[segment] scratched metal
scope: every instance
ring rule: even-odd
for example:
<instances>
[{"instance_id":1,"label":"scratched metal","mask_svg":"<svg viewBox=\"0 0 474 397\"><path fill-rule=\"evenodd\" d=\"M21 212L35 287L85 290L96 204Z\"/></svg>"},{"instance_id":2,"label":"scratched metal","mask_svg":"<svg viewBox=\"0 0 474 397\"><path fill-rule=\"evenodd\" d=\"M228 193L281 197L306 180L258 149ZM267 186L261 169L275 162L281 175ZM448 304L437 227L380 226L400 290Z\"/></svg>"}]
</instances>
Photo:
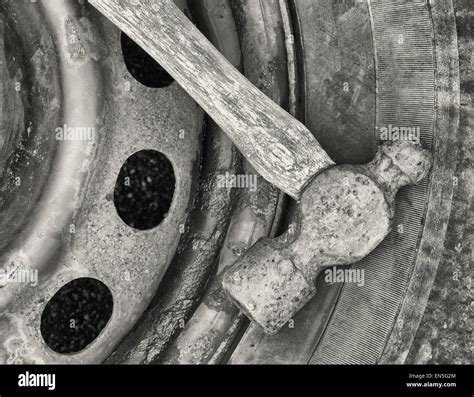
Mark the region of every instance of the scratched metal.
<instances>
[{"instance_id":1,"label":"scratched metal","mask_svg":"<svg viewBox=\"0 0 474 397\"><path fill-rule=\"evenodd\" d=\"M427 213L428 204L432 205L433 193L439 177L449 171L449 165L444 169L445 136L436 119L444 117L443 110L436 107L437 76L435 65L434 30L430 7L426 1L370 1L377 72L377 133L383 127L394 126L419 128L422 143L433 149L435 163L430 176L421 185L403 189L397 197L395 228L384 242L369 256L352 267L358 269L365 270L365 284L362 288L350 283L345 285L328 327L310 362L325 364L373 364L379 361L395 326L399 333L403 326L402 317L397 317L403 307L404 299L417 300L416 295L405 296L408 286L417 280L411 280L416 265L417 255L434 247L420 247L420 234L433 233L443 240L445 229L435 222L432 213ZM392 360L404 361L407 352L406 348L392 355ZM436 268L439 255L433 257L427 269L432 273ZM440 54L440 59L452 56L448 51ZM409 340L415 332L411 327L409 335L403 336ZM419 299L418 304L424 307L426 300ZM449 213L442 212L441 217L446 217ZM424 219L429 214L431 218Z\"/></svg>"},{"instance_id":2,"label":"scratched metal","mask_svg":"<svg viewBox=\"0 0 474 397\"><path fill-rule=\"evenodd\" d=\"M18 267L39 269L40 282L37 287L9 284L0 288L0 361L4 363L100 363L109 355L117 342L127 334L150 301L175 251L181 236L179 225L184 224L190 207L193 178L199 164L200 146L203 113L176 83L163 90L146 88L132 78L125 67L120 46L120 32L90 8L82 6L76 1L50 0L38 2L9 2L10 26L26 22L15 17L26 9L40 22L41 30L19 38L37 43L45 39L55 44L59 62L53 57L46 65L59 64L60 87L50 96L37 96L33 99L57 104L59 120L44 129L43 134L54 134L55 128L63 125L95 128L94 141L56 141L56 151L50 169L41 167L41 159L35 159L47 177L42 187L42 194L26 224L15 237L14 241L2 251L0 267L14 264ZM110 320L99 336L86 348L75 354L62 355L54 352L43 341L40 331L41 314L48 301L65 283L80 277L95 277L110 287L114 300L114 309ZM145 231L135 230L123 223L115 210L113 193L120 168L129 156L143 149L153 149L164 153L173 165L176 177L175 195L167 217L158 227ZM42 58L39 50L29 56ZM185 139L181 139L180 130L185 131Z\"/></svg>"}]
</instances>

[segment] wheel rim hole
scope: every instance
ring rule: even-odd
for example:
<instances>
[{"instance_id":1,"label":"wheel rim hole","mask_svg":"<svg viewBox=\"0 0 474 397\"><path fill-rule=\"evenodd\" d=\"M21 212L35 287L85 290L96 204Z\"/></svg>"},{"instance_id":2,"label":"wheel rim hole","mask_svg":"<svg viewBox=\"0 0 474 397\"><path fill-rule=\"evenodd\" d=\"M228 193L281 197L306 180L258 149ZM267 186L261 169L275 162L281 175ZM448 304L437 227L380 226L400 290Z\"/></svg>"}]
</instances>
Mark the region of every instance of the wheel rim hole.
<instances>
[{"instance_id":1,"label":"wheel rim hole","mask_svg":"<svg viewBox=\"0 0 474 397\"><path fill-rule=\"evenodd\" d=\"M43 339L48 346L54 351L61 354L73 354L82 350L96 339L111 318L113 307L113 297L108 287L99 280L91 278L78 278L66 284L60 289L56 293L46 305L42 313L40 329Z\"/></svg>"},{"instance_id":2,"label":"wheel rim hole","mask_svg":"<svg viewBox=\"0 0 474 397\"><path fill-rule=\"evenodd\" d=\"M174 194L176 181L172 163L161 153L154 150L142 150L129 157L123 165L118 176L114 192L114 202L118 215L128 226L140 230L147 230L158 226L166 217L171 206Z\"/></svg>"},{"instance_id":3,"label":"wheel rim hole","mask_svg":"<svg viewBox=\"0 0 474 397\"><path fill-rule=\"evenodd\" d=\"M121 44L124 61L128 71L134 78L136 80L145 86L151 88L165 88L172 84L174 81L173 77L167 73L165 69L158 63L136 43L123 32L121 35Z\"/></svg>"}]
</instances>

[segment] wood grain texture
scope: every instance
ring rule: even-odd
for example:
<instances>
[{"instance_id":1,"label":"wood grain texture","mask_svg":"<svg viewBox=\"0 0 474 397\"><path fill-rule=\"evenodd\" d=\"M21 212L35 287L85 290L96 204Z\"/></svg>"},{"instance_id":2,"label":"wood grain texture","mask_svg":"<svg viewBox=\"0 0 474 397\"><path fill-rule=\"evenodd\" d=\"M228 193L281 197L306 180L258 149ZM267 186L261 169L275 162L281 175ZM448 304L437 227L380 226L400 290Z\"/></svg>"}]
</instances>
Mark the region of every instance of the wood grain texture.
<instances>
[{"instance_id":1,"label":"wood grain texture","mask_svg":"<svg viewBox=\"0 0 474 397\"><path fill-rule=\"evenodd\" d=\"M214 120L228 135L247 159L264 178L297 200L303 190L312 177L333 164L331 160L307 128L262 93L234 68L197 29L175 5L172 0L151 1L147 0L89 0L93 5L160 63Z\"/></svg>"}]
</instances>

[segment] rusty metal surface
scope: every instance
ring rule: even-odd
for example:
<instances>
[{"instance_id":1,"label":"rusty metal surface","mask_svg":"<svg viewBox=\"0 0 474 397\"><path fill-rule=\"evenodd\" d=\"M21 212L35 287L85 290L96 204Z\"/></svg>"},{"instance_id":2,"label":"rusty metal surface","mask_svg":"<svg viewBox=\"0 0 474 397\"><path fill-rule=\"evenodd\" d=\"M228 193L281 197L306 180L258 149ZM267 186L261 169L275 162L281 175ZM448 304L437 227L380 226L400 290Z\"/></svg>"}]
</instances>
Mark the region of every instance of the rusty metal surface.
<instances>
[{"instance_id":1,"label":"rusty metal surface","mask_svg":"<svg viewBox=\"0 0 474 397\"><path fill-rule=\"evenodd\" d=\"M295 44L298 57L299 101L299 116L312 132L333 160L338 164L365 164L371 160L375 152L375 84L374 51L368 6L365 1L341 2L326 0L315 2L311 0L289 0L288 3L295 22Z\"/></svg>"},{"instance_id":2,"label":"rusty metal surface","mask_svg":"<svg viewBox=\"0 0 474 397\"><path fill-rule=\"evenodd\" d=\"M211 280L210 285L203 297L202 302L184 329L160 360L165 363L216 363L222 360L240 328L246 325L243 317L236 306L225 296L221 284L221 274L260 237L269 235L278 223L284 201L278 191L255 172L248 164L244 164L244 173L255 180L257 189L253 191L247 186L240 190L240 197L221 251L217 275ZM280 16L276 2L266 2L243 1L234 3L234 12L241 38L244 73L256 86L278 103L285 105L287 100L286 56L283 45L284 37L282 28L278 23ZM259 35L260 40L255 40L255 35Z\"/></svg>"},{"instance_id":3,"label":"rusty metal surface","mask_svg":"<svg viewBox=\"0 0 474 397\"><path fill-rule=\"evenodd\" d=\"M364 269L367 275L365 288L358 288L353 285L345 285L331 321L311 361L313 363L374 363L385 360L383 356L385 349L390 349L399 329L404 327L404 301L412 299L420 309L426 304L424 297L416 292L412 293L406 288L417 279L413 272L423 261L423 255L437 247L436 242L430 249L423 245L427 240L417 238L423 233L422 237L434 236L442 241L444 237L444 230L438 223L444 224L450 212L441 210L437 215L429 211L432 205L439 208L433 200L449 204L449 197L435 192L442 178L452 172L450 165L443 160L447 141L444 128L439 128L439 119L451 125L448 130L455 131L457 123L455 112L444 118L444 108L436 106L436 84L448 84L446 90L450 95L440 95L456 104L456 73L449 73L451 80L437 80L432 36L438 21L432 18L430 6L424 2L399 3L389 2L370 2L377 59L377 124L381 133L381 127L393 126L413 126L419 128L419 139L427 145L434 147L434 164L429 179L420 186L403 189L398 196L395 223L397 227L373 253L356 265L356 269ZM427 265L434 273L439 259L439 253L434 252ZM394 348L394 353L399 361L404 361L407 351ZM439 60L451 60L451 52L438 52ZM403 338L413 338L414 330L405 334ZM436 65L443 71L443 64L438 61ZM387 26L388 14L392 25Z\"/></svg>"},{"instance_id":4,"label":"rusty metal surface","mask_svg":"<svg viewBox=\"0 0 474 397\"><path fill-rule=\"evenodd\" d=\"M175 256L168 272L146 313L109 358L107 363L135 363L145 364L157 361L168 346L172 338L182 331L186 322L195 309L202 297L204 287L215 270L215 264L226 234L237 197L237 190L220 186L218 182L220 177L226 174L238 174L241 169L241 158L232 143L213 121L208 118L205 130L205 137L203 145L206 149L203 155L201 172L199 176L199 188L193 207L186 224L186 234L182 237ZM241 57L238 38L228 2L223 0L218 4L214 1L211 8L206 2L192 3L190 12L200 27L235 65L239 66Z\"/></svg>"},{"instance_id":5,"label":"rusty metal surface","mask_svg":"<svg viewBox=\"0 0 474 397\"><path fill-rule=\"evenodd\" d=\"M43 266L38 287L0 285L0 301L6 310L0 313L0 361L11 363L99 363L108 358L107 363L339 363L464 362L459 350L469 342L452 342L449 332L469 329L466 286L471 280L464 274L471 250L462 242L469 239L467 220L471 201L466 163L472 111L465 105L458 130L459 91L457 39L452 1L317 2L302 0L193 0L188 10L185 0L176 1L197 21L200 28L236 66L242 61L245 74L267 95L299 116L337 162L364 163L371 159L381 126L398 124L420 126L422 141L432 145L436 160L430 179L418 190L405 189L397 198L396 227L377 252L352 268L367 270L365 287L330 283L318 277L316 295L275 337L248 323L220 289L221 273L261 236L277 236L290 221L294 209L278 191L258 177L256 191L217 188L216 177L226 172L256 177L255 171L245 163L242 169L230 141L209 120L203 125L203 111L175 84L163 89L149 89L134 80L125 67L118 30L98 14L72 0L43 4L9 0L1 3L0 41L5 47L0 70L1 115L0 168L0 229L1 269L13 264L25 269ZM59 355L46 346L40 333L40 316L51 297L66 283L80 277L95 277L112 290L115 311L103 332L85 349L73 355ZM164 223L148 231L133 230L121 221L112 202L119 169L129 156L142 149L155 149L166 154L174 166L177 183L172 208ZM54 140L54 131L65 124L81 128L91 124L97 131L94 142L67 142ZM443 248L451 201L454 201L441 277L449 280L449 287L435 287L417 340L411 345L425 308ZM440 314L459 297L467 305L451 310L461 318ZM469 66L472 38L465 40L461 58ZM279 9L288 4L289 16ZM458 289L446 299L448 288ZM465 90L463 104L470 102Z\"/></svg>"},{"instance_id":6,"label":"rusty metal surface","mask_svg":"<svg viewBox=\"0 0 474 397\"><path fill-rule=\"evenodd\" d=\"M267 334L275 334L317 293L314 287L318 275L325 267L347 265L363 259L386 237L392 226L395 194L403 186L417 184L425 178L431 166L430 152L411 142L399 141L381 144L373 161L365 166L342 165L333 167L316 176L303 193L291 230L277 239L259 239L226 273L223 280L224 289L247 316L259 325Z\"/></svg>"},{"instance_id":7,"label":"rusty metal surface","mask_svg":"<svg viewBox=\"0 0 474 397\"><path fill-rule=\"evenodd\" d=\"M460 83L458 46L453 1L448 2L434 0L429 3L431 17L433 22L434 54L436 67L434 84L436 109L434 116L433 137L433 145L434 165L429 186L427 203L422 234L419 240L410 281L407 286L407 292L404 299L383 353L380 359L381 363L401 363L405 361L426 305L442 253L453 197L453 178L458 154L453 141L457 139L459 132Z\"/></svg>"},{"instance_id":8,"label":"rusty metal surface","mask_svg":"<svg viewBox=\"0 0 474 397\"><path fill-rule=\"evenodd\" d=\"M176 249L180 236L178 226L184 223L191 204L191 187L199 162L199 145L203 114L176 84L164 90L147 89L132 79L121 60L120 32L95 14L74 2L51 1L46 3L28 5L42 22L46 20L61 63L60 74L63 97L56 100L63 113L60 124L44 127L44 133L51 136L56 128L64 125L95 128L94 141L59 141L52 168L44 185L42 198L21 234L3 257L2 267L13 264L40 270L38 287L24 287L20 294L12 283L1 289L2 309L0 333L2 362L19 363L99 363L110 354L116 342L126 335L149 303ZM114 309L111 319L99 337L82 351L72 355L58 355L48 348L42 339L39 324L42 311L48 301L60 287L69 281L84 276L96 278L106 284L113 293ZM135 230L124 224L116 213L112 197L120 167L129 156L142 149L157 149L172 161L176 178L175 197L167 217L157 228L146 231ZM186 139L180 139L180 129L186 132ZM180 102L180 106L172 105L175 100ZM33 249L40 250L32 256Z\"/></svg>"},{"instance_id":9,"label":"rusty metal surface","mask_svg":"<svg viewBox=\"0 0 474 397\"><path fill-rule=\"evenodd\" d=\"M359 164L370 161L374 153L375 121L375 68L369 9L364 1L337 7L328 2L287 1L292 17L294 50L297 68L296 79L297 114L313 132L328 153L333 153L337 161L344 160ZM292 320L290 326L284 328L278 335L267 336L257 326L251 326L234 352L231 362L240 363L305 363L309 361L330 317L342 287L340 283L328 284L321 275L317 283L317 294ZM318 122L314 109L321 109L324 120L323 124ZM320 76L325 77L324 83Z\"/></svg>"},{"instance_id":10,"label":"rusty metal surface","mask_svg":"<svg viewBox=\"0 0 474 397\"><path fill-rule=\"evenodd\" d=\"M320 292L313 299L302 311L302 313L294 318L289 326L284 328L280 334L273 336L266 336L259 330L255 327L250 328L235 351L230 363L242 363L246 362L255 363L303 363L308 362L316 347L320 342L326 326L326 322L331 323L334 310L338 308L339 294L339 289L344 288L350 288L356 292L360 288L353 286L348 286L342 287L342 284L327 284L321 276L317 284L320 288ZM363 357L367 354L368 350L363 350L369 345L373 346L373 344L362 343L358 345L345 334L335 337L339 334L337 326L333 330L337 333L326 339L332 346L332 360L336 354L342 357L348 357L350 350L359 351L359 357L350 362L365 362ZM431 267L428 273L425 267L426 283L420 283L417 281L420 277L412 276L413 284L419 287L418 291L410 291L405 295L405 299L412 302L411 308L417 307L419 312L423 312L427 297L420 293L420 291L430 292L430 279L436 271L436 262L439 258L439 253L433 253ZM401 333L394 332L386 349L392 349L393 344L396 343L400 346L409 346L416 331L417 323L416 317L413 316L410 325L406 320L404 328L402 322L395 321L396 326L402 326ZM363 20L366 19L365 26L370 21L367 8L365 17L361 12L361 8L357 13L350 9L348 5L345 13L341 14L342 18L341 21L345 21L351 26L358 26L365 32ZM348 42L351 46L352 40L346 38L342 39L344 32L339 36L333 32L338 31L333 29L332 34L327 33L328 40L332 41L335 44L330 48L333 53L337 45L342 46ZM372 35L363 34L356 36L361 39L360 49L359 54L364 54L363 48L370 50ZM341 117L333 119L330 124L331 128L339 128L343 129L344 124L347 120L343 111ZM339 136L339 143L344 147L337 152L342 155L345 146L351 155L355 155L358 151L352 150L353 146L344 144L345 140L345 135ZM456 63L457 55L450 55L449 49L439 51L439 55L440 61L449 59ZM381 302L381 298L371 298L367 297L359 303L368 305L368 302L372 302L369 307L371 307L363 312L370 314L373 309L372 304ZM377 330L383 321L383 317L374 317L372 321L365 320L366 323L370 324L372 329ZM348 301L348 312L361 313L354 304L358 300L353 296ZM304 26L306 16L311 14L311 8L307 7L305 13L303 13L297 18L298 26ZM443 134L443 128L439 128L437 132L440 136L439 140L440 144L440 153L446 150L443 143L447 136ZM426 231L431 230L432 236L442 239L443 235L442 230L438 232L435 225L430 225ZM452 123L448 130L455 134L456 116L445 119L447 123ZM343 329L349 329L359 322L353 321L353 316L348 315L346 318L342 317L349 327ZM410 223L397 221L396 224L402 223L405 227L405 233L408 234L411 226L418 227L416 222ZM419 235L416 233L409 237L405 236L403 240L406 243L412 243L416 241ZM453 89L450 93L452 99L456 97L456 78L450 81ZM393 348L394 357L399 357L399 359L403 359L405 352ZM441 161L437 164L447 163L444 172L445 177L450 175L450 169L449 162ZM311 53L312 47L307 44L316 39L312 38L306 39L306 47L309 52L309 56L315 56ZM443 201L444 205L449 205L449 195L443 195L438 198ZM375 112L375 108L367 107L365 117L371 119L370 113ZM387 114L397 114L402 115L402 113L394 113L395 102L391 107L387 107ZM380 250L380 254L388 253L390 249L388 244ZM416 116L417 110L411 108L403 117L411 113ZM393 78L394 74L387 73L386 77L388 82ZM359 22L347 22L352 18L361 18ZM364 155L364 149L360 153L361 157L356 162L363 161ZM368 334L364 331L359 330L356 334L363 336ZM402 308L399 316L410 313ZM444 175L438 168L433 175ZM387 318L387 323L388 329L391 329L391 320ZM321 47L325 41L321 39L316 46ZM316 326L310 319L321 320ZM452 21L448 27L447 32L452 31ZM346 55L349 59L353 59L349 50ZM381 286L374 285L375 289L384 290ZM403 245L398 247L398 251L403 252ZM449 209L443 211L446 217L449 213ZM393 241L393 244L400 244L399 239ZM440 33L440 41L442 44L444 37ZM319 95L324 95L324 91L316 91ZM413 249L405 245L408 253ZM388 62L394 55L387 55ZM331 145L324 148L330 152ZM445 13L452 16L453 14L449 10ZM323 25L331 24L331 22L325 21ZM368 91L375 93L375 87ZM304 3L296 2L296 7ZM347 139L357 139L355 135ZM357 69L361 63L360 62L354 67ZM310 311L313 304L315 311ZM426 26L426 24L418 24L418 26ZM376 80L379 84L384 80ZM384 279L391 280L387 275ZM439 29L443 29L441 24L439 24ZM425 122L428 122L429 118L425 118ZM360 140L365 141L363 135ZM328 138L329 145L332 138ZM361 149L369 147L363 145ZM367 59L370 63L370 54ZM302 70L298 73L301 77ZM324 2L320 4L324 8ZM408 63L408 69L412 63ZM423 114L422 110L417 114ZM430 43L429 39L424 42ZM367 41L365 46L363 40ZM364 5L359 4L358 8ZM318 77L313 77L316 81ZM349 130L345 134L350 134ZM390 247L394 247L391 242ZM373 337L377 337L376 332ZM410 37L409 32L406 36ZM392 82L391 87L395 86ZM409 69L406 74L409 75ZM419 269L423 268L422 264ZM330 11L326 11L331 15ZM389 33L386 37L390 37ZM369 155L369 151L365 155ZM380 341L384 341L383 337Z\"/></svg>"},{"instance_id":11,"label":"rusty metal surface","mask_svg":"<svg viewBox=\"0 0 474 397\"><path fill-rule=\"evenodd\" d=\"M57 143L50 134L60 123L62 113L59 68L52 38L39 13L23 2L2 1L2 12L5 16L2 26L2 38L5 50L2 65L2 118L1 177L2 185L0 200L1 205L0 216L2 224L0 231L0 247L3 251L12 241L26 224L38 201L49 172ZM38 96L44 100L35 101Z\"/></svg>"},{"instance_id":12,"label":"rusty metal surface","mask_svg":"<svg viewBox=\"0 0 474 397\"><path fill-rule=\"evenodd\" d=\"M455 0L454 4L459 58L461 95L460 100L460 125L457 134L451 136L457 138L449 145L450 161L455 161L455 171L452 179L453 191L451 211L442 256L430 296L413 343L405 338L404 343L411 348L405 363L424 364L470 364L472 360L473 343L472 334L473 323L472 314L472 245L474 231L473 222L473 182L472 165L474 118L474 94L473 77L474 31L473 17L474 4L468 0ZM451 22L443 27L440 23L441 32L448 38L453 35L453 26ZM421 313L420 311L413 317L417 322ZM439 14L443 15L442 7ZM447 38L446 43L451 42Z\"/></svg>"}]
</instances>

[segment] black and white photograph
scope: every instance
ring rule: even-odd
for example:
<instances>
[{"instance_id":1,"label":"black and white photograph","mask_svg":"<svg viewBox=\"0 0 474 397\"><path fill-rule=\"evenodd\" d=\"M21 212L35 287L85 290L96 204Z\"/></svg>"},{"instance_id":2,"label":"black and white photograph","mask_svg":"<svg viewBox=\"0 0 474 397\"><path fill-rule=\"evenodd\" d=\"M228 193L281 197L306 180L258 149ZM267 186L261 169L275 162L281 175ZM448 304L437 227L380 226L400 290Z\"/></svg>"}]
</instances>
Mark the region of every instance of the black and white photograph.
<instances>
[{"instance_id":1,"label":"black and white photograph","mask_svg":"<svg viewBox=\"0 0 474 397\"><path fill-rule=\"evenodd\" d=\"M250 374L267 387L314 382L315 393L391 391L397 395L474 396L474 345L473 260L474 0L0 0L0 396L93 394L126 391L124 383L133 384L133 395L147 395L145 384L177 377L185 386L194 371L199 385L210 390L220 373L231 372L251 389ZM329 392L316 384L324 381L333 385ZM153 391L167 394L162 382Z\"/></svg>"}]
</instances>

